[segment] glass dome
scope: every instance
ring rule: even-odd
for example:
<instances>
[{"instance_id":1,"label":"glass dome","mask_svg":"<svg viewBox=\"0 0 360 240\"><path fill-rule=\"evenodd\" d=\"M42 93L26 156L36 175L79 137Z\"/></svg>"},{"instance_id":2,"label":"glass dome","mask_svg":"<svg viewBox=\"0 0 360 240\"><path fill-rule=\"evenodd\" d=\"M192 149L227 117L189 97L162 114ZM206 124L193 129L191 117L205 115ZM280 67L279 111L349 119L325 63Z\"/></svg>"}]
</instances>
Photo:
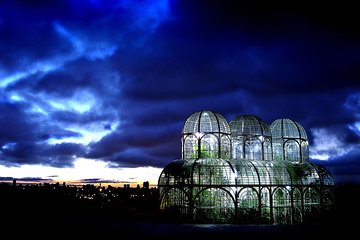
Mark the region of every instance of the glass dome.
<instances>
[{"instance_id":1,"label":"glass dome","mask_svg":"<svg viewBox=\"0 0 360 240\"><path fill-rule=\"evenodd\" d=\"M189 116L186 121L183 128L182 134L189 134L198 132L201 133L223 133L230 134L230 128L228 123L226 119L221 115L215 112L209 111L199 111L201 112L196 112Z\"/></svg>"},{"instance_id":2,"label":"glass dome","mask_svg":"<svg viewBox=\"0 0 360 240\"><path fill-rule=\"evenodd\" d=\"M230 123L231 134L232 140L232 158L236 159L259 160L272 160L271 133L269 125L259 117L252 115L241 115L234 118Z\"/></svg>"},{"instance_id":3,"label":"glass dome","mask_svg":"<svg viewBox=\"0 0 360 240\"><path fill-rule=\"evenodd\" d=\"M297 122L286 118L274 120L270 127L272 134L273 156L273 160L284 160L294 162L305 162L309 161L309 157L308 140L307 135L304 128Z\"/></svg>"},{"instance_id":4,"label":"glass dome","mask_svg":"<svg viewBox=\"0 0 360 240\"><path fill-rule=\"evenodd\" d=\"M222 158L229 159L231 155L231 134L229 125L226 119L221 115L215 112L209 111L203 111L199 112L196 112L187 118L182 131L182 155L183 159L212 158Z\"/></svg>"},{"instance_id":5,"label":"glass dome","mask_svg":"<svg viewBox=\"0 0 360 240\"><path fill-rule=\"evenodd\" d=\"M236 117L229 123L231 130L232 137L247 136L262 136L271 137L271 133L269 125L264 121L260 118L254 115L241 115Z\"/></svg>"},{"instance_id":6,"label":"glass dome","mask_svg":"<svg viewBox=\"0 0 360 240\"><path fill-rule=\"evenodd\" d=\"M297 122L293 120L285 118L281 118L283 119L278 119L272 122L270 126L273 139L274 138L295 138L299 139L308 140L306 132L304 128Z\"/></svg>"}]
</instances>

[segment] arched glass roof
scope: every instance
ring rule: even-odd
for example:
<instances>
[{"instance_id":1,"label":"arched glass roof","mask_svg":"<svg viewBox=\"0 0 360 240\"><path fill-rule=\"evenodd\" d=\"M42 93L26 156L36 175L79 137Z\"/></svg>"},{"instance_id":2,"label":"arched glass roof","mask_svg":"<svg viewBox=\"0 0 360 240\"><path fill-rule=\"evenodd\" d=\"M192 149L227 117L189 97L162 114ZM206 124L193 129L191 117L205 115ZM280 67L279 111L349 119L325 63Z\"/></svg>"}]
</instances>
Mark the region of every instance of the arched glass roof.
<instances>
[{"instance_id":1,"label":"arched glass roof","mask_svg":"<svg viewBox=\"0 0 360 240\"><path fill-rule=\"evenodd\" d=\"M213 185L231 185L235 186L236 175L233 167L229 161L219 158L201 158L194 161L193 167L193 172L192 170L194 184Z\"/></svg>"},{"instance_id":2,"label":"arched glass roof","mask_svg":"<svg viewBox=\"0 0 360 240\"><path fill-rule=\"evenodd\" d=\"M334 185L334 182L329 172L323 167L317 164L309 163L303 163L299 164L281 161L249 161L227 160L216 158L218 159L200 159L188 161L186 160L176 160L166 166L160 176L159 181L159 186L187 184L191 184L191 178L194 184L202 184L205 186L214 185L253 186L285 186L300 185L307 186Z\"/></svg>"},{"instance_id":3,"label":"arched glass roof","mask_svg":"<svg viewBox=\"0 0 360 240\"><path fill-rule=\"evenodd\" d=\"M306 132L304 128L297 122L293 120L285 118L281 118L283 119L278 119L272 122L270 126L271 131L273 140L274 139L279 138L296 138L306 140L308 140Z\"/></svg>"},{"instance_id":4,"label":"arched glass roof","mask_svg":"<svg viewBox=\"0 0 360 240\"><path fill-rule=\"evenodd\" d=\"M325 185L334 185L334 181L331 174L329 172L326 168L320 165L315 163L311 163L316 170L322 184Z\"/></svg>"},{"instance_id":5,"label":"arched glass roof","mask_svg":"<svg viewBox=\"0 0 360 240\"><path fill-rule=\"evenodd\" d=\"M271 137L271 133L269 125L259 117L252 115L242 115L235 117L230 123L231 133L233 137L246 136L260 136Z\"/></svg>"},{"instance_id":6,"label":"arched glass roof","mask_svg":"<svg viewBox=\"0 0 360 240\"><path fill-rule=\"evenodd\" d=\"M183 134L189 134L198 132L205 133L221 133L230 134L230 129L229 125L227 121L223 116L218 113L211 111L199 111L201 112L196 112L189 116L186 121L183 128L182 133Z\"/></svg>"}]
</instances>

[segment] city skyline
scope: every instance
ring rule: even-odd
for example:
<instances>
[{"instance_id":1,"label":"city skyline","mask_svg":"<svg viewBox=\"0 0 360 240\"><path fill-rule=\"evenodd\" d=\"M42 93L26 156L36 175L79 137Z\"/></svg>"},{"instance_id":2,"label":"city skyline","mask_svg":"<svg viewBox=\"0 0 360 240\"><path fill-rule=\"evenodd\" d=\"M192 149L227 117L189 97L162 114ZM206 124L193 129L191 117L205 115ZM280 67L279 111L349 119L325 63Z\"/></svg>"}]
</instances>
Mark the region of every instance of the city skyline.
<instances>
[{"instance_id":1,"label":"city skyline","mask_svg":"<svg viewBox=\"0 0 360 240\"><path fill-rule=\"evenodd\" d=\"M30 1L19 1L0 2L0 110L0 181L22 180L27 181L114 183L142 184L145 180L155 187L162 169L173 160L181 158L180 140L182 127L187 117L196 111L208 110L220 113L229 121L240 114L252 114L262 118L269 124L279 118L290 118L300 123L305 129L309 138L310 161L319 163L331 171L336 183L360 183L360 85L358 68L360 61L359 31L356 25L359 17L351 3L338 4L328 3L326 7L296 1L291 3L280 1L246 3L235 1L134 1Z\"/></svg>"}]
</instances>

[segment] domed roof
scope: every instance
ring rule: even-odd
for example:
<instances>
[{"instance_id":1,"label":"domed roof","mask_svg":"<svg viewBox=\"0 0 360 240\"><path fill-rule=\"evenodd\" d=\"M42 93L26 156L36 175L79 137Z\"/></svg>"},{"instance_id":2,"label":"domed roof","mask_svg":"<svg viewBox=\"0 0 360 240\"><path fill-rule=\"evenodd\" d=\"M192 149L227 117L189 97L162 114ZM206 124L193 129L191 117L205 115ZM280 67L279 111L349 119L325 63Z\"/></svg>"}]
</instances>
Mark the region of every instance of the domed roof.
<instances>
[{"instance_id":1,"label":"domed roof","mask_svg":"<svg viewBox=\"0 0 360 240\"><path fill-rule=\"evenodd\" d=\"M182 134L186 134L198 132L207 133L223 133L230 134L230 129L229 125L227 121L223 116L218 113L211 111L200 111L194 113L188 117L184 125L183 129Z\"/></svg>"},{"instance_id":2,"label":"domed roof","mask_svg":"<svg viewBox=\"0 0 360 240\"><path fill-rule=\"evenodd\" d=\"M283 119L278 119L272 122L271 126L270 127L272 134L272 138L298 138L302 139L307 140L307 135L305 129L297 122L293 120L285 118L281 118Z\"/></svg>"},{"instance_id":3,"label":"domed roof","mask_svg":"<svg viewBox=\"0 0 360 240\"><path fill-rule=\"evenodd\" d=\"M244 136L262 136L271 137L271 133L269 125L259 117L252 115L242 115L235 117L230 123L231 133L233 137Z\"/></svg>"},{"instance_id":4,"label":"domed roof","mask_svg":"<svg viewBox=\"0 0 360 240\"><path fill-rule=\"evenodd\" d=\"M217 177L215 182L206 182L210 179L205 180L198 184L206 185L229 184L235 184L236 183L243 186L248 185L252 186L265 185L271 185L275 186L282 185L287 185L289 186L294 184L306 186L313 185L313 186L334 185L333 179L330 173L323 167L317 164L311 163L304 163L296 164L291 162L281 161L245 161L227 160L215 158L209 159L199 159L191 161L182 160L175 160L167 165L163 170L159 178L158 185L171 185L184 184L183 181L167 181L166 178L171 177L176 179L187 178L189 179L200 171L195 169L201 168L204 174L210 174L215 168L222 169L226 169L228 174ZM191 184L191 181L186 181L185 182ZM194 179L195 182L199 180Z\"/></svg>"}]
</instances>

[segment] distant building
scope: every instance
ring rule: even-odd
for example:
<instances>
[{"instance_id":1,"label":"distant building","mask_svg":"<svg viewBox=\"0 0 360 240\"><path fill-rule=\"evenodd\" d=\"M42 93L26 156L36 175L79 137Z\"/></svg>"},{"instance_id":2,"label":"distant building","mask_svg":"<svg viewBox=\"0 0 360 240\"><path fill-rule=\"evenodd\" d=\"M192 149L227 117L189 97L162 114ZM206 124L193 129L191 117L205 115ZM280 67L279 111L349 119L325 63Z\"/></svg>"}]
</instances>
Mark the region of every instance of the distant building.
<instances>
[{"instance_id":1,"label":"distant building","mask_svg":"<svg viewBox=\"0 0 360 240\"><path fill-rule=\"evenodd\" d=\"M143 184L143 188L145 189L149 189L149 182L148 181L144 181Z\"/></svg>"},{"instance_id":2,"label":"distant building","mask_svg":"<svg viewBox=\"0 0 360 240\"><path fill-rule=\"evenodd\" d=\"M242 115L234 118L229 124L221 114L211 111L203 111L194 113L186 119L181 135L182 153L182 159L172 161L163 170L159 178L158 185L160 192L160 208L162 212L169 213L173 216L198 222L206 222L269 223L282 223L289 224L319 221L332 211L334 207L334 181L329 172L323 167L317 164L309 162L309 153L308 140L305 130L298 122L286 118L274 120L270 126L259 117L252 115Z\"/></svg>"}]
</instances>

